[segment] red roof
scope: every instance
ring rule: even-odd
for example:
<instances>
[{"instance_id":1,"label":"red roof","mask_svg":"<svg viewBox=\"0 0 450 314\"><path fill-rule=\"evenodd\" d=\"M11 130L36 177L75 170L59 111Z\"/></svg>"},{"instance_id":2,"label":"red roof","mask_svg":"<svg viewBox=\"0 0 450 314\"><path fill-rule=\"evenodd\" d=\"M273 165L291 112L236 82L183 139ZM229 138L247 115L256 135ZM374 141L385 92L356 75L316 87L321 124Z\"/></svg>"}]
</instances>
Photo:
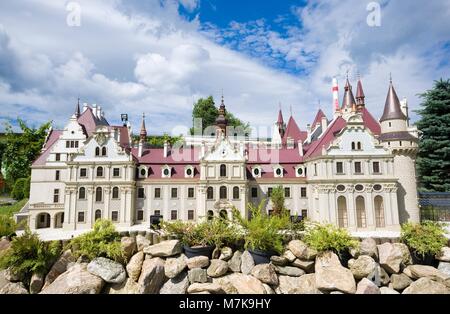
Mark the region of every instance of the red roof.
<instances>
[{"instance_id":1,"label":"red roof","mask_svg":"<svg viewBox=\"0 0 450 314\"><path fill-rule=\"evenodd\" d=\"M45 151L34 161L32 165L44 165L50 153L50 151L52 147L57 141L62 134L64 132L61 130L52 130L44 146Z\"/></svg>"},{"instance_id":2,"label":"red roof","mask_svg":"<svg viewBox=\"0 0 450 314\"><path fill-rule=\"evenodd\" d=\"M168 157L164 157L164 149L159 148L151 149L144 149L143 156L138 158L138 148L132 148L131 151L132 155L136 158L139 164L154 164L169 165L173 164L190 165L194 165L199 164L200 148L196 147L196 148L169 149Z\"/></svg>"},{"instance_id":3,"label":"red roof","mask_svg":"<svg viewBox=\"0 0 450 314\"><path fill-rule=\"evenodd\" d=\"M278 115L277 123L279 124L283 124L284 122L282 112L280 108Z\"/></svg>"},{"instance_id":4,"label":"red roof","mask_svg":"<svg viewBox=\"0 0 450 314\"><path fill-rule=\"evenodd\" d=\"M321 124L321 121L323 117L327 117L326 116L320 108L317 113L313 123L312 122L311 128L314 130L317 124Z\"/></svg>"},{"instance_id":5,"label":"red roof","mask_svg":"<svg viewBox=\"0 0 450 314\"><path fill-rule=\"evenodd\" d=\"M288 124L283 138L283 142L286 143L288 138L293 138L294 142L298 142L298 140L305 141L307 137L307 132L303 131L301 131L297 124L292 116L291 116L288 122Z\"/></svg>"},{"instance_id":6,"label":"red roof","mask_svg":"<svg viewBox=\"0 0 450 314\"><path fill-rule=\"evenodd\" d=\"M87 136L91 136L94 131L95 131L96 127L102 125L109 126L109 124L106 120L105 118L99 119L95 116L94 115L91 108L87 106L87 108L80 116L77 120L77 122L83 126L87 134Z\"/></svg>"}]
</instances>

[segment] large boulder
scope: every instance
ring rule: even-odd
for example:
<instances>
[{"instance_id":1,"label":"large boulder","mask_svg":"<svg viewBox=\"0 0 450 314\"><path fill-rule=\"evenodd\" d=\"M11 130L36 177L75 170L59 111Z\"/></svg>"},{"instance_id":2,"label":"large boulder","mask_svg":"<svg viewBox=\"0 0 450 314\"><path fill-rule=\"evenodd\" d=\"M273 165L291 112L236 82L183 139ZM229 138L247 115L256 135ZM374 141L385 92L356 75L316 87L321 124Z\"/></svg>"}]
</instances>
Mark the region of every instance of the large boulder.
<instances>
[{"instance_id":1,"label":"large boulder","mask_svg":"<svg viewBox=\"0 0 450 314\"><path fill-rule=\"evenodd\" d=\"M249 275L255 265L254 260L250 253L248 251L244 251L244 252L241 257L241 272L246 275Z\"/></svg>"},{"instance_id":2,"label":"large boulder","mask_svg":"<svg viewBox=\"0 0 450 314\"><path fill-rule=\"evenodd\" d=\"M138 282L140 286L139 291L140 294L157 294L162 286L166 279L164 271L164 260L158 257L156 258L148 259L144 260L142 267L140 276Z\"/></svg>"},{"instance_id":3,"label":"large boulder","mask_svg":"<svg viewBox=\"0 0 450 314\"><path fill-rule=\"evenodd\" d=\"M416 279L426 277L436 281L442 282L444 284L448 286L450 286L450 276L449 276L437 269L431 266L423 265L410 265L405 269L404 273L408 276L413 279Z\"/></svg>"},{"instance_id":4,"label":"large boulder","mask_svg":"<svg viewBox=\"0 0 450 314\"><path fill-rule=\"evenodd\" d=\"M256 278L262 282L270 285L274 285L274 286L278 285L278 278L276 273L275 268L272 264L260 264L255 266L252 270L251 274Z\"/></svg>"},{"instance_id":5,"label":"large boulder","mask_svg":"<svg viewBox=\"0 0 450 314\"><path fill-rule=\"evenodd\" d=\"M384 286L388 285L390 281L390 277L388 273L378 264L377 265L374 273L374 277L373 278L369 278L371 279L379 286Z\"/></svg>"},{"instance_id":6,"label":"large boulder","mask_svg":"<svg viewBox=\"0 0 450 314\"><path fill-rule=\"evenodd\" d=\"M215 278L212 279L212 282L219 285L223 289L226 294L238 294L238 291L233 284L231 280L232 276L231 278L232 274L221 277Z\"/></svg>"},{"instance_id":7,"label":"large boulder","mask_svg":"<svg viewBox=\"0 0 450 314\"><path fill-rule=\"evenodd\" d=\"M241 265L242 259L241 261L242 255L243 253L240 251L235 251L232 257L228 262L229 266L229 269L234 272L241 272Z\"/></svg>"},{"instance_id":8,"label":"large boulder","mask_svg":"<svg viewBox=\"0 0 450 314\"><path fill-rule=\"evenodd\" d=\"M383 243L385 244L377 245L379 257L379 262L382 267L390 274L399 273L401 269L401 265L404 259L402 250L397 245L397 247L390 243Z\"/></svg>"},{"instance_id":9,"label":"large boulder","mask_svg":"<svg viewBox=\"0 0 450 314\"><path fill-rule=\"evenodd\" d=\"M133 237L125 237L121 238L121 249L127 261L131 260L130 259L136 251L137 250L136 239Z\"/></svg>"},{"instance_id":10,"label":"large boulder","mask_svg":"<svg viewBox=\"0 0 450 314\"><path fill-rule=\"evenodd\" d=\"M173 278L177 277L187 266L186 261L186 256L183 254L176 258L170 258L166 259L165 264L165 276L172 279Z\"/></svg>"},{"instance_id":11,"label":"large boulder","mask_svg":"<svg viewBox=\"0 0 450 314\"><path fill-rule=\"evenodd\" d=\"M136 242L137 250L140 251L145 250L143 249L151 245L151 241L144 236L140 235L137 235L136 238Z\"/></svg>"},{"instance_id":12,"label":"large boulder","mask_svg":"<svg viewBox=\"0 0 450 314\"><path fill-rule=\"evenodd\" d=\"M87 269L87 264L83 263L76 263L65 272L56 278L53 282L43 289L40 293L43 294L99 294L103 287L104 283L103 279L95 275L90 273Z\"/></svg>"},{"instance_id":13,"label":"large boulder","mask_svg":"<svg viewBox=\"0 0 450 314\"><path fill-rule=\"evenodd\" d=\"M76 258L72 254L71 250L66 250L58 259L53 265L50 270L47 274L45 278L45 282L43 288L44 289L54 281L60 275L68 270L68 264L76 262Z\"/></svg>"},{"instance_id":14,"label":"large boulder","mask_svg":"<svg viewBox=\"0 0 450 314\"><path fill-rule=\"evenodd\" d=\"M188 271L188 277L191 284L196 283L206 283L208 280L207 273L207 269L195 268Z\"/></svg>"},{"instance_id":15,"label":"large boulder","mask_svg":"<svg viewBox=\"0 0 450 314\"><path fill-rule=\"evenodd\" d=\"M399 292L390 288L386 287L380 287L380 293L383 294L400 294Z\"/></svg>"},{"instance_id":16,"label":"large boulder","mask_svg":"<svg viewBox=\"0 0 450 314\"><path fill-rule=\"evenodd\" d=\"M283 275L279 276L279 284L278 288L280 293L285 294L321 294L320 290L317 289L316 283L315 274L307 274L300 277L292 277Z\"/></svg>"},{"instance_id":17,"label":"large boulder","mask_svg":"<svg viewBox=\"0 0 450 314\"><path fill-rule=\"evenodd\" d=\"M281 267L283 266L276 266L276 272L281 275L289 276L294 277L299 277L305 274L305 271L297 267L287 266Z\"/></svg>"},{"instance_id":18,"label":"large boulder","mask_svg":"<svg viewBox=\"0 0 450 314\"><path fill-rule=\"evenodd\" d=\"M221 277L227 273L229 267L227 262L223 260L217 259L212 259L209 266L207 270L207 275L213 278Z\"/></svg>"},{"instance_id":19,"label":"large boulder","mask_svg":"<svg viewBox=\"0 0 450 314\"><path fill-rule=\"evenodd\" d=\"M206 256L195 256L197 257L193 257L186 260L186 263L189 269L200 268L205 268L209 266L209 258Z\"/></svg>"},{"instance_id":20,"label":"large boulder","mask_svg":"<svg viewBox=\"0 0 450 314\"><path fill-rule=\"evenodd\" d=\"M403 243L393 243L394 248L399 249L397 250L401 251L402 257L402 264L401 264L403 268L407 267L408 265L412 265L413 263L412 257L409 249L407 245Z\"/></svg>"},{"instance_id":21,"label":"large boulder","mask_svg":"<svg viewBox=\"0 0 450 314\"><path fill-rule=\"evenodd\" d=\"M138 283L132 279L131 278L127 278L127 280L121 283L115 284L108 284L104 291L105 294L139 294L139 289L140 287Z\"/></svg>"},{"instance_id":22,"label":"large boulder","mask_svg":"<svg viewBox=\"0 0 450 314\"><path fill-rule=\"evenodd\" d=\"M109 259L102 257L98 257L93 260L88 264L87 269L89 272L101 278L108 283L122 283L126 278L126 272L123 266L119 263Z\"/></svg>"},{"instance_id":23,"label":"large boulder","mask_svg":"<svg viewBox=\"0 0 450 314\"><path fill-rule=\"evenodd\" d=\"M377 244L375 240L372 238L365 238L360 242L359 247L358 254L361 255L367 255L373 258L377 258L378 256Z\"/></svg>"},{"instance_id":24,"label":"large boulder","mask_svg":"<svg viewBox=\"0 0 450 314\"><path fill-rule=\"evenodd\" d=\"M450 263L444 262L440 262L438 266L438 270L442 272L444 274L448 276L450 276Z\"/></svg>"},{"instance_id":25,"label":"large boulder","mask_svg":"<svg viewBox=\"0 0 450 314\"><path fill-rule=\"evenodd\" d=\"M263 285L261 281L254 277L250 275L246 275L241 273L234 273L230 275L230 281L234 286L239 294L266 294L267 292Z\"/></svg>"},{"instance_id":26,"label":"large boulder","mask_svg":"<svg viewBox=\"0 0 450 314\"><path fill-rule=\"evenodd\" d=\"M139 278L141 271L142 265L144 261L144 254L141 250L139 252L132 256L130 260L126 266L126 270L128 274L128 277L132 279L133 281L137 282Z\"/></svg>"},{"instance_id":27,"label":"large boulder","mask_svg":"<svg viewBox=\"0 0 450 314\"><path fill-rule=\"evenodd\" d=\"M413 282L408 276L403 273L401 274L392 274L390 278L390 280L391 284L389 286L393 289L400 291L404 290L406 288Z\"/></svg>"},{"instance_id":28,"label":"large boulder","mask_svg":"<svg viewBox=\"0 0 450 314\"><path fill-rule=\"evenodd\" d=\"M309 261L297 259L295 259L294 262L291 263L292 266L297 267L303 270L307 273L313 273L314 271L314 269L315 261Z\"/></svg>"},{"instance_id":29,"label":"large boulder","mask_svg":"<svg viewBox=\"0 0 450 314\"><path fill-rule=\"evenodd\" d=\"M352 273L349 269L344 268L341 264L336 254L330 252L326 252L316 257L315 269L316 285L319 290L324 291L335 291L337 290L346 293L350 293L352 294L356 292L356 283L354 277Z\"/></svg>"},{"instance_id":30,"label":"large boulder","mask_svg":"<svg viewBox=\"0 0 450 314\"><path fill-rule=\"evenodd\" d=\"M154 245L149 246L144 248L144 253L150 255L154 257L169 257L177 255L181 253L182 253L182 246L180 241L178 240L167 240Z\"/></svg>"},{"instance_id":31,"label":"large boulder","mask_svg":"<svg viewBox=\"0 0 450 314\"><path fill-rule=\"evenodd\" d=\"M304 260L314 260L317 255L317 251L313 249L308 247L305 243L300 240L293 240L289 242L288 247L291 252L298 258Z\"/></svg>"},{"instance_id":32,"label":"large boulder","mask_svg":"<svg viewBox=\"0 0 450 314\"><path fill-rule=\"evenodd\" d=\"M162 286L159 293L162 294L186 294L187 290L189 286L189 280L187 274L187 272L183 272L176 277L169 280Z\"/></svg>"},{"instance_id":33,"label":"large boulder","mask_svg":"<svg viewBox=\"0 0 450 314\"><path fill-rule=\"evenodd\" d=\"M8 283L0 289L0 295L5 294L28 294L28 292L23 283L21 282L14 283L10 282Z\"/></svg>"},{"instance_id":34,"label":"large boulder","mask_svg":"<svg viewBox=\"0 0 450 314\"><path fill-rule=\"evenodd\" d=\"M435 256L437 260L444 262L450 262L450 247L443 247L439 253Z\"/></svg>"},{"instance_id":35,"label":"large boulder","mask_svg":"<svg viewBox=\"0 0 450 314\"><path fill-rule=\"evenodd\" d=\"M32 294L36 294L40 292L44 284L45 276L42 274L36 273L32 275L30 282L30 293Z\"/></svg>"},{"instance_id":36,"label":"large boulder","mask_svg":"<svg viewBox=\"0 0 450 314\"><path fill-rule=\"evenodd\" d=\"M276 255L272 256L271 256L270 260L273 265L280 266L286 266L288 264L288 260L283 256L279 256Z\"/></svg>"},{"instance_id":37,"label":"large boulder","mask_svg":"<svg viewBox=\"0 0 450 314\"><path fill-rule=\"evenodd\" d=\"M373 258L371 256L367 255L361 255L355 260L356 259L351 259L348 263L349 268L352 273L357 280L367 277L373 277L377 264Z\"/></svg>"},{"instance_id":38,"label":"large boulder","mask_svg":"<svg viewBox=\"0 0 450 314\"><path fill-rule=\"evenodd\" d=\"M231 248L229 247L223 247L220 252L221 252L219 259L222 260L227 261L231 259L233 255L233 252Z\"/></svg>"},{"instance_id":39,"label":"large boulder","mask_svg":"<svg viewBox=\"0 0 450 314\"><path fill-rule=\"evenodd\" d=\"M427 277L423 277L414 282L401 293L404 294L449 294L450 292L449 291L444 284L437 282Z\"/></svg>"},{"instance_id":40,"label":"large boulder","mask_svg":"<svg viewBox=\"0 0 450 314\"><path fill-rule=\"evenodd\" d=\"M363 278L357 285L356 294L379 294L381 293L380 290L377 285L376 285L371 281L366 278Z\"/></svg>"},{"instance_id":41,"label":"large boulder","mask_svg":"<svg viewBox=\"0 0 450 314\"><path fill-rule=\"evenodd\" d=\"M205 292L208 292L212 294L223 294L224 292L221 286L217 284L213 283L193 283L188 287L187 291L189 294Z\"/></svg>"}]
</instances>

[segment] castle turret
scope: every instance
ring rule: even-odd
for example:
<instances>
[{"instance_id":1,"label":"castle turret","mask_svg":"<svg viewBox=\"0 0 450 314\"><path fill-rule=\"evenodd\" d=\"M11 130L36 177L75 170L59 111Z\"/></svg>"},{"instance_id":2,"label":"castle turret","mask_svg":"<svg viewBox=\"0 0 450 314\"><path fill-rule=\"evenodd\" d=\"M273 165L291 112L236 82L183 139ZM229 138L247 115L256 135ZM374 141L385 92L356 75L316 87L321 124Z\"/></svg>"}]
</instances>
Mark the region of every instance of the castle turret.
<instances>
[{"instance_id":1,"label":"castle turret","mask_svg":"<svg viewBox=\"0 0 450 314\"><path fill-rule=\"evenodd\" d=\"M280 107L278 115L277 123L276 124L278 128L278 131L281 137L281 139L284 135L286 126L284 122L282 112L281 107Z\"/></svg>"},{"instance_id":2,"label":"castle turret","mask_svg":"<svg viewBox=\"0 0 450 314\"><path fill-rule=\"evenodd\" d=\"M362 110L365 106L365 97L362 85L361 79L359 77L357 85L356 100L356 106L358 111Z\"/></svg>"},{"instance_id":3,"label":"castle turret","mask_svg":"<svg viewBox=\"0 0 450 314\"><path fill-rule=\"evenodd\" d=\"M224 135L225 137L226 133L226 129L228 124L228 120L226 118L226 110L224 102L224 97L222 96L221 104L219 108L219 115L216 120L216 125L219 132L218 131L218 135L220 133Z\"/></svg>"},{"instance_id":4,"label":"castle turret","mask_svg":"<svg viewBox=\"0 0 450 314\"><path fill-rule=\"evenodd\" d=\"M147 139L147 134L145 122L145 115L143 112L141 128L140 133L140 137L138 149L138 156L141 157L142 157L143 153L144 145Z\"/></svg>"},{"instance_id":5,"label":"castle turret","mask_svg":"<svg viewBox=\"0 0 450 314\"><path fill-rule=\"evenodd\" d=\"M395 176L398 178L397 195L399 211L400 224L409 221L420 222L420 212L418 207L417 188L417 182L415 166L415 161L418 148L418 138L409 132L407 123L408 119L401 109L401 105L393 85L391 79L383 114L380 120L381 126L381 132L379 139L394 157L393 171Z\"/></svg>"}]
</instances>

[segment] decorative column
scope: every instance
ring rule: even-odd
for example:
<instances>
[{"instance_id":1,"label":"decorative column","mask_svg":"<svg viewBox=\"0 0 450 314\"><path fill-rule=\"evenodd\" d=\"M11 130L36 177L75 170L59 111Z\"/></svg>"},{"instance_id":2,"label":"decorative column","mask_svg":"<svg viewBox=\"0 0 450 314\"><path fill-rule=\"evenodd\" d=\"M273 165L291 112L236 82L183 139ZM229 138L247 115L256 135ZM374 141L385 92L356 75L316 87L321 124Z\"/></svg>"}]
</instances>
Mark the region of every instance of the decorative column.
<instances>
[{"instance_id":1,"label":"decorative column","mask_svg":"<svg viewBox=\"0 0 450 314\"><path fill-rule=\"evenodd\" d=\"M64 212L64 226L63 224L64 229L73 229L74 227L73 222L74 224L74 215L72 212L76 211L72 208L72 191L67 188L65 190Z\"/></svg>"},{"instance_id":2,"label":"decorative column","mask_svg":"<svg viewBox=\"0 0 450 314\"><path fill-rule=\"evenodd\" d=\"M121 205L119 211L119 217L118 221L120 222L124 222L125 220L125 215L127 198L128 188L124 187L120 187L121 197L120 201Z\"/></svg>"},{"instance_id":3,"label":"decorative column","mask_svg":"<svg viewBox=\"0 0 450 314\"><path fill-rule=\"evenodd\" d=\"M349 214L348 218L349 224L348 226L350 230L356 230L357 228L357 218L355 202L354 189L354 185L349 185L347 189L348 193L347 201L348 213Z\"/></svg>"},{"instance_id":4,"label":"decorative column","mask_svg":"<svg viewBox=\"0 0 450 314\"><path fill-rule=\"evenodd\" d=\"M88 191L87 198L88 196L87 202L88 206L86 215L85 220L86 224L92 227L93 225L94 218L93 215L94 197L93 196L95 192L95 187L90 187L86 190Z\"/></svg>"},{"instance_id":5,"label":"decorative column","mask_svg":"<svg viewBox=\"0 0 450 314\"><path fill-rule=\"evenodd\" d=\"M376 230L376 220L374 208L373 192L372 194L373 189L373 185L371 184L367 184L366 188L365 197L365 204L367 211L367 216L366 214L367 222L367 227L372 230Z\"/></svg>"},{"instance_id":6,"label":"decorative column","mask_svg":"<svg viewBox=\"0 0 450 314\"><path fill-rule=\"evenodd\" d=\"M102 215L102 217L111 217L110 204L110 194L111 190L110 187L106 187L105 189L104 187L104 207Z\"/></svg>"}]
</instances>

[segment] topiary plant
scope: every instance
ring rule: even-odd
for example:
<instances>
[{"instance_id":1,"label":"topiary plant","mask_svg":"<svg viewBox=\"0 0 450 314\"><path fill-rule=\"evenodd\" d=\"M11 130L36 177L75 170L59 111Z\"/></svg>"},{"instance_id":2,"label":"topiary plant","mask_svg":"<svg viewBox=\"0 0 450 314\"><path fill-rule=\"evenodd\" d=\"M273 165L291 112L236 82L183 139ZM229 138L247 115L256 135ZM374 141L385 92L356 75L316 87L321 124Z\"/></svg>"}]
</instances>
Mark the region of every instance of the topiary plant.
<instances>
[{"instance_id":1,"label":"topiary plant","mask_svg":"<svg viewBox=\"0 0 450 314\"><path fill-rule=\"evenodd\" d=\"M434 256L446 245L448 241L446 237L445 238L446 231L441 223L430 221L425 221L421 223L406 223L401 226L401 241L407 245L414 254L412 255L417 255L423 259L428 255Z\"/></svg>"}]
</instances>

